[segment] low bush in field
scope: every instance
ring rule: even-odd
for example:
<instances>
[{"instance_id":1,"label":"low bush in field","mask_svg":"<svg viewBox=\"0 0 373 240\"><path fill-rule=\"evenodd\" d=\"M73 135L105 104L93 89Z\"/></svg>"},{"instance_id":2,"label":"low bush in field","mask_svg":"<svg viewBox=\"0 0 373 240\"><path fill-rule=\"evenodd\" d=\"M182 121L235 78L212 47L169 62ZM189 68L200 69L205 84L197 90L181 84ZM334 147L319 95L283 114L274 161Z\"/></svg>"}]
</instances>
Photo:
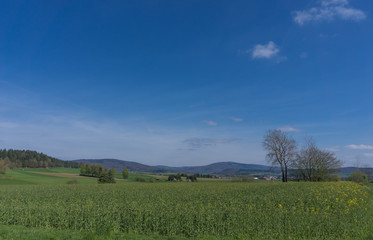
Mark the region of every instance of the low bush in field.
<instances>
[{"instance_id":1,"label":"low bush in field","mask_svg":"<svg viewBox=\"0 0 373 240\"><path fill-rule=\"evenodd\" d=\"M349 181L351 181L361 184L368 184L369 180L367 174L366 174L362 172L356 171L357 172L352 172L348 178Z\"/></svg>"},{"instance_id":2,"label":"low bush in field","mask_svg":"<svg viewBox=\"0 0 373 240\"><path fill-rule=\"evenodd\" d=\"M17 186L4 186L0 188L0 224L13 224L38 227L79 230L125 232L145 234L178 235L198 237L207 235L218 236L228 236L236 238L274 238L278 239L291 238L311 239L318 238L322 239L361 238L371 234L370 227L373 223L372 214L373 210L372 201L368 196L366 187L350 182L316 183L211 183L181 183L176 184L164 183L153 184L137 183L114 185L97 185Z\"/></svg>"},{"instance_id":3,"label":"low bush in field","mask_svg":"<svg viewBox=\"0 0 373 240\"><path fill-rule=\"evenodd\" d=\"M137 177L136 176L135 181L140 182L146 182L146 179L143 177Z\"/></svg>"},{"instance_id":4,"label":"low bush in field","mask_svg":"<svg viewBox=\"0 0 373 240\"><path fill-rule=\"evenodd\" d=\"M65 183L69 184L78 184L79 183L78 180L70 180Z\"/></svg>"},{"instance_id":5,"label":"low bush in field","mask_svg":"<svg viewBox=\"0 0 373 240\"><path fill-rule=\"evenodd\" d=\"M232 182L253 182L255 181L254 177L250 176L239 176L237 177L238 176L232 178Z\"/></svg>"}]
</instances>

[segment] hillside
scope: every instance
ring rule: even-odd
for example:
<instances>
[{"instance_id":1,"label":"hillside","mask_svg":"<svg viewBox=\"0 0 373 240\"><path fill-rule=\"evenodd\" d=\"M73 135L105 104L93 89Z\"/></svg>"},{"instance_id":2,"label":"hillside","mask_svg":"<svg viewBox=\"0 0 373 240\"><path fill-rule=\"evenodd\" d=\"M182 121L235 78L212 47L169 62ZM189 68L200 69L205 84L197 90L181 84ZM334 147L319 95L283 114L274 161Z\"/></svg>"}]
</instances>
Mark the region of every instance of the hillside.
<instances>
[{"instance_id":1,"label":"hillside","mask_svg":"<svg viewBox=\"0 0 373 240\"><path fill-rule=\"evenodd\" d=\"M348 175L352 173L353 172L354 172L358 171L363 172L369 175L371 175L373 172L373 168L365 168L349 167L343 167L339 169L338 170L337 172L341 174Z\"/></svg>"},{"instance_id":2,"label":"hillside","mask_svg":"<svg viewBox=\"0 0 373 240\"><path fill-rule=\"evenodd\" d=\"M249 174L258 173L279 172L277 167L273 168L268 166L256 164L246 164L234 162L219 162L203 166L178 167L170 167L164 166L162 167L169 171L176 172L184 172L193 174L194 173L214 174L221 175L245 175Z\"/></svg>"},{"instance_id":3,"label":"hillside","mask_svg":"<svg viewBox=\"0 0 373 240\"><path fill-rule=\"evenodd\" d=\"M253 174L276 174L280 173L280 169L278 167L274 167L257 164L248 164L233 162L219 162L201 166L192 166L174 167L158 165L159 166L151 166L131 161L127 161L115 159L82 159L71 161L64 161L35 151L6 149L2 150L0 148L0 160L5 161L10 168L39 168L58 167L79 168L80 163L96 164L100 164L105 168L113 168L121 172L125 167L132 172L159 173L185 173L194 174L198 173L205 174L210 174L224 176L244 175ZM364 168L344 167L337 170L339 174L348 176L352 172L359 170L368 173L373 173L373 168Z\"/></svg>"},{"instance_id":4,"label":"hillside","mask_svg":"<svg viewBox=\"0 0 373 240\"><path fill-rule=\"evenodd\" d=\"M26 150L0 149L0 158L8 167L13 168L41 168L56 167L79 168L80 164L75 162L69 161L65 161L49 156L45 154L34 151Z\"/></svg>"},{"instance_id":5,"label":"hillside","mask_svg":"<svg viewBox=\"0 0 373 240\"><path fill-rule=\"evenodd\" d=\"M113 168L117 171L121 171L125 168L133 172L159 172L166 171L163 169L159 169L161 168L146 165L135 162L130 161L126 161L114 159L81 159L77 160L72 161L74 162L89 164L100 164L105 168Z\"/></svg>"},{"instance_id":6,"label":"hillside","mask_svg":"<svg viewBox=\"0 0 373 240\"><path fill-rule=\"evenodd\" d=\"M170 172L178 173L176 172L193 174L198 173L206 174L227 175L242 175L253 174L279 172L279 168L275 167L274 168L267 166L255 164L247 164L232 162L220 162L207 165L203 166L186 166L182 167L156 166L152 166L141 164L136 162L126 161L114 159L82 159L78 160L74 160L75 162L93 164L100 164L107 168L113 168L120 172L125 168L135 172L151 172L155 173Z\"/></svg>"},{"instance_id":7,"label":"hillside","mask_svg":"<svg viewBox=\"0 0 373 240\"><path fill-rule=\"evenodd\" d=\"M193 166L173 167L161 165L153 166L142 164L136 162L120 160L116 159L81 159L79 160L74 160L74 162L82 163L95 164L102 164L106 168L114 168L118 171L122 171L125 167L126 168L133 172L163 173L186 173L193 174L197 173L206 174L211 174L223 176L245 175L254 174L280 174L280 167L275 167L257 164L248 164L233 162L219 162L201 166ZM337 173L344 175L349 175L351 172L359 170L364 172L368 171L373 172L373 168L363 168L359 169L351 167L344 167L337 170Z\"/></svg>"}]
</instances>

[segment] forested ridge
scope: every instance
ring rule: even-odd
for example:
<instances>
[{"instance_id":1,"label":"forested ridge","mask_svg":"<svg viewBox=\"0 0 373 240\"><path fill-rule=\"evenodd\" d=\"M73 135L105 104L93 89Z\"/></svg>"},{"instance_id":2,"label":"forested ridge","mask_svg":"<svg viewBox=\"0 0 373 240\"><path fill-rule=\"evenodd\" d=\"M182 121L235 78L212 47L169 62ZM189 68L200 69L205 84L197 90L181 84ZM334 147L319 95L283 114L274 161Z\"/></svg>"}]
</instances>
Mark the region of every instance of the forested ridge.
<instances>
[{"instance_id":1,"label":"forested ridge","mask_svg":"<svg viewBox=\"0 0 373 240\"><path fill-rule=\"evenodd\" d=\"M36 168L59 167L63 167L78 168L80 167L80 163L69 161L65 161L57 159L58 158L51 157L45 154L34 151L26 150L0 149L0 159L4 162L11 168Z\"/></svg>"}]
</instances>

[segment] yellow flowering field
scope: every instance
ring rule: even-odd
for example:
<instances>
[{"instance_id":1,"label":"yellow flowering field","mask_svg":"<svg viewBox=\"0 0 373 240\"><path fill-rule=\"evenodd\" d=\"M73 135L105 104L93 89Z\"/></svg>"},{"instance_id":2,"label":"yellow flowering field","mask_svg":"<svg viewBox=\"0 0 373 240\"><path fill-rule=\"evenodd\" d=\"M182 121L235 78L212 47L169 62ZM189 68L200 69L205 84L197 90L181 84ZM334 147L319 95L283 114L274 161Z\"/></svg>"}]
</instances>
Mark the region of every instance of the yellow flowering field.
<instances>
[{"instance_id":1,"label":"yellow flowering field","mask_svg":"<svg viewBox=\"0 0 373 240\"><path fill-rule=\"evenodd\" d=\"M264 238L275 239L293 238L304 239L339 239L364 238L372 234L373 218L373 205L369 190L364 186L349 182L317 183L258 183L203 182L199 183L133 183L113 185L40 185L0 186L0 224L19 225L47 228L113 232L124 232L142 234L156 234L168 236L185 236L190 237L217 236L248 239Z\"/></svg>"}]
</instances>

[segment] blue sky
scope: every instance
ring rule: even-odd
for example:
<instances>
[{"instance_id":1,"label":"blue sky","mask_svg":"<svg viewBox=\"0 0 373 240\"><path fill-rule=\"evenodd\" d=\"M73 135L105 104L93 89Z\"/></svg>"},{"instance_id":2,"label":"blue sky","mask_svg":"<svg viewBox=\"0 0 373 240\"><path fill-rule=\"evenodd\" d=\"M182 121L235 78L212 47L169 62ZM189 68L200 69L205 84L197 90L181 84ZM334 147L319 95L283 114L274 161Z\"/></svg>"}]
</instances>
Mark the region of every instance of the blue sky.
<instances>
[{"instance_id":1,"label":"blue sky","mask_svg":"<svg viewBox=\"0 0 373 240\"><path fill-rule=\"evenodd\" d=\"M332 150L347 166L359 164L373 166L373 113L372 108L373 64L373 2L360 0L323 0L297 1L293 0L243 1L99 1L1 1L0 6L0 148L32 149L66 160L82 158L116 158L154 165L163 164L174 166L199 165L220 161L266 164L265 153L261 145L266 129L281 129L294 136L301 146L305 137L312 136L320 148Z\"/></svg>"}]
</instances>

